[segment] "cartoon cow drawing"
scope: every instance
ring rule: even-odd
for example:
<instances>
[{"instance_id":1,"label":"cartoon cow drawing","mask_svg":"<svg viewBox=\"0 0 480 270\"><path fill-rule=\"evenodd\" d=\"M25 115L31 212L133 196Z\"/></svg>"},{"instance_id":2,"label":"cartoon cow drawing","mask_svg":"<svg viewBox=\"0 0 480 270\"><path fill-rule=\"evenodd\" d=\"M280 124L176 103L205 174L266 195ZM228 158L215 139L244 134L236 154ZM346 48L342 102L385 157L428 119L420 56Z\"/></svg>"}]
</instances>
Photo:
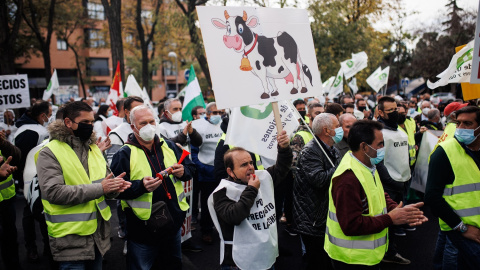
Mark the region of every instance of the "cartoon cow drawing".
<instances>
[{"instance_id":1,"label":"cartoon cow drawing","mask_svg":"<svg viewBox=\"0 0 480 270\"><path fill-rule=\"evenodd\" d=\"M312 86L312 76L308 67L302 63L298 47L294 39L287 32L279 32L277 36L271 38L259 35L251 30L260 24L257 16L250 16L248 19L247 13L243 10L243 16L230 16L226 10L224 13L226 21L216 18L211 19L214 26L220 29L226 29L226 33L223 37L223 41L227 48L232 48L235 52L243 54L240 69L246 71L250 71L261 80L264 91L260 98L265 99L278 95L278 89L275 83L275 79L285 79L285 83L294 83L289 94L297 94L300 88L300 93L305 93L308 91L305 83L304 76L307 76ZM268 85L273 89L270 93ZM249 66L252 62L253 67Z\"/></svg>"}]
</instances>

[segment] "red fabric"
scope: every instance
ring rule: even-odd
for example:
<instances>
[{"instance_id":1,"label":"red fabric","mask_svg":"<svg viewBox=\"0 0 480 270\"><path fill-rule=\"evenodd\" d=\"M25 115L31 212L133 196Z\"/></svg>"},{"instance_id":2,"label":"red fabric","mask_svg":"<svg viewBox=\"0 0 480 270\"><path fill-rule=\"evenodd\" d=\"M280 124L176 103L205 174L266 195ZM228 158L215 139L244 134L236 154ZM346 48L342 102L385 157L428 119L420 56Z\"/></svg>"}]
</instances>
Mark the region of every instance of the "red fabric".
<instances>
[{"instance_id":1,"label":"red fabric","mask_svg":"<svg viewBox=\"0 0 480 270\"><path fill-rule=\"evenodd\" d=\"M452 112L456 111L468 105L467 103L463 104L462 104L458 102L452 102L446 106L444 110L444 114L445 116L449 116Z\"/></svg>"},{"instance_id":2,"label":"red fabric","mask_svg":"<svg viewBox=\"0 0 480 270\"><path fill-rule=\"evenodd\" d=\"M393 224L392 220L388 214L373 217L361 216L368 213L368 203L364 189L352 171L348 170L341 175L333 179L332 196L336 211L337 218L344 234L348 236L355 236L372 234L380 232L387 227ZM385 195L387 206L387 210L390 211L398 205L385 193ZM377 184L382 184L379 180Z\"/></svg>"}]
</instances>

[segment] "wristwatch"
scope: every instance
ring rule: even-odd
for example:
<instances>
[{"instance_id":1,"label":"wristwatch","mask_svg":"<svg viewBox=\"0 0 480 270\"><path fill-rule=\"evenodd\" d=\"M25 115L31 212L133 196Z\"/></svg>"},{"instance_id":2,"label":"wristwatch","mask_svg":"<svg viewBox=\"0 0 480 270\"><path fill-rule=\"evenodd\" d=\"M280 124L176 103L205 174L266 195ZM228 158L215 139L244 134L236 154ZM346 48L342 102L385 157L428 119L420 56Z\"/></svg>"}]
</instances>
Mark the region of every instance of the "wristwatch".
<instances>
[{"instance_id":1,"label":"wristwatch","mask_svg":"<svg viewBox=\"0 0 480 270\"><path fill-rule=\"evenodd\" d=\"M468 229L467 225L466 225L462 222L458 225L457 230L461 232L461 233L465 233Z\"/></svg>"}]
</instances>

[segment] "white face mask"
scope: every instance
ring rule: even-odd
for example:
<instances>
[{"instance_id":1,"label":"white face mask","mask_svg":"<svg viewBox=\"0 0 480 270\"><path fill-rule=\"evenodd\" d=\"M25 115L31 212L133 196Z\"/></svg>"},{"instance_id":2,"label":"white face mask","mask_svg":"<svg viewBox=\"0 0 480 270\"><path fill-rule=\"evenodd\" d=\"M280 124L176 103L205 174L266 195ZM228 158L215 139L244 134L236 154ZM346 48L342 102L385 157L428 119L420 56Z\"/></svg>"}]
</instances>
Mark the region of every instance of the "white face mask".
<instances>
[{"instance_id":1,"label":"white face mask","mask_svg":"<svg viewBox=\"0 0 480 270\"><path fill-rule=\"evenodd\" d=\"M139 135L144 141L148 142L154 139L156 131L156 125L147 124L147 125L143 127L139 130L139 134L136 135ZM138 131L138 128L137 129Z\"/></svg>"},{"instance_id":2,"label":"white face mask","mask_svg":"<svg viewBox=\"0 0 480 270\"><path fill-rule=\"evenodd\" d=\"M182 112L180 111L178 111L172 114L169 110L169 112L171 116L172 121L177 122L181 122L182 120Z\"/></svg>"}]
</instances>

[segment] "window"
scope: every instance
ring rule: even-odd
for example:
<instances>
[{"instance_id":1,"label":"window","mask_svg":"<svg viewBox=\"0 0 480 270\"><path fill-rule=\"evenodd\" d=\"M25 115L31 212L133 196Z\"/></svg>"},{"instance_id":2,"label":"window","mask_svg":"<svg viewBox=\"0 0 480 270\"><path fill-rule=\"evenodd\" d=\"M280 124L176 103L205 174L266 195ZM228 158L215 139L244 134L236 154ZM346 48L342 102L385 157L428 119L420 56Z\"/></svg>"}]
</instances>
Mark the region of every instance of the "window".
<instances>
[{"instance_id":1,"label":"window","mask_svg":"<svg viewBox=\"0 0 480 270\"><path fill-rule=\"evenodd\" d=\"M96 3L88 2L87 6L88 12L88 17L91 19L103 20L105 19L104 8L102 4Z\"/></svg>"},{"instance_id":2,"label":"window","mask_svg":"<svg viewBox=\"0 0 480 270\"><path fill-rule=\"evenodd\" d=\"M166 76L176 76L176 72L172 62L170 61L163 61L163 75Z\"/></svg>"},{"instance_id":3,"label":"window","mask_svg":"<svg viewBox=\"0 0 480 270\"><path fill-rule=\"evenodd\" d=\"M89 58L87 62L87 75L90 76L106 76L110 75L109 71L108 62L108 58Z\"/></svg>"},{"instance_id":4,"label":"window","mask_svg":"<svg viewBox=\"0 0 480 270\"><path fill-rule=\"evenodd\" d=\"M134 45L133 38L133 34L126 34L125 38L125 42L129 44Z\"/></svg>"},{"instance_id":5,"label":"window","mask_svg":"<svg viewBox=\"0 0 480 270\"><path fill-rule=\"evenodd\" d=\"M57 39L57 50L61 50L63 51L67 50L67 45L66 41L61 39Z\"/></svg>"},{"instance_id":6,"label":"window","mask_svg":"<svg viewBox=\"0 0 480 270\"><path fill-rule=\"evenodd\" d=\"M100 48L105 47L106 44L104 36L102 32L99 31L101 30L95 29L85 29L85 39L87 47L94 48Z\"/></svg>"}]
</instances>

